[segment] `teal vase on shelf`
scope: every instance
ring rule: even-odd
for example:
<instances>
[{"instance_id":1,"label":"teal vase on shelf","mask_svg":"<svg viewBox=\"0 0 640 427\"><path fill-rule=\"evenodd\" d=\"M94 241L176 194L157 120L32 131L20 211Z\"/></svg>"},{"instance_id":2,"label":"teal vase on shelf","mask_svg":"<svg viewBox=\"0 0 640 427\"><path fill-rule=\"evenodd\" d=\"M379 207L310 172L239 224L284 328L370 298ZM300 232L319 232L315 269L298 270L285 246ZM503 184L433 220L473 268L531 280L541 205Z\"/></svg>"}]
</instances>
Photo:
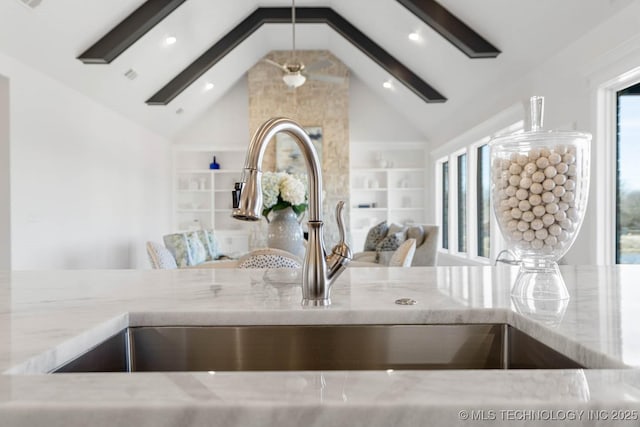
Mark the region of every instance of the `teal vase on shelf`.
<instances>
[{"instance_id":1,"label":"teal vase on shelf","mask_svg":"<svg viewBox=\"0 0 640 427\"><path fill-rule=\"evenodd\" d=\"M216 156L213 157L213 162L209 164L210 169L215 170L220 169L220 165L218 164L216 160Z\"/></svg>"}]
</instances>

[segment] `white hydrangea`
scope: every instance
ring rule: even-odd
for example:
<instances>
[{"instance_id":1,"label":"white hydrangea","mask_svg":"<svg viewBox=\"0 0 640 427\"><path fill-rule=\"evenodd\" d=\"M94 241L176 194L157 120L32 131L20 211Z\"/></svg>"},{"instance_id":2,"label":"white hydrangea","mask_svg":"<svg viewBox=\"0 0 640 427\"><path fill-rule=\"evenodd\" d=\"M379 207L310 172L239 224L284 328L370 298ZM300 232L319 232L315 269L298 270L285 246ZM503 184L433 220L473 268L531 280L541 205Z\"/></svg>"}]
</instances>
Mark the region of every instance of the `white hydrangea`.
<instances>
[{"instance_id":1,"label":"white hydrangea","mask_svg":"<svg viewBox=\"0 0 640 427\"><path fill-rule=\"evenodd\" d=\"M265 172L262 177L263 205L264 208L270 208L276 204L278 200L278 196L280 191L280 182L282 178L283 173Z\"/></svg>"},{"instance_id":2,"label":"white hydrangea","mask_svg":"<svg viewBox=\"0 0 640 427\"><path fill-rule=\"evenodd\" d=\"M263 208L263 215L267 216L274 208L278 209L282 209L287 206L292 206L297 213L299 213L297 209L306 209L307 198L306 189L306 177L299 177L293 176L285 172L265 172L262 176Z\"/></svg>"},{"instance_id":3,"label":"white hydrangea","mask_svg":"<svg viewBox=\"0 0 640 427\"><path fill-rule=\"evenodd\" d=\"M280 191L282 200L290 203L293 205L299 205L305 202L305 188L301 181L290 175L286 174L280 183Z\"/></svg>"}]
</instances>

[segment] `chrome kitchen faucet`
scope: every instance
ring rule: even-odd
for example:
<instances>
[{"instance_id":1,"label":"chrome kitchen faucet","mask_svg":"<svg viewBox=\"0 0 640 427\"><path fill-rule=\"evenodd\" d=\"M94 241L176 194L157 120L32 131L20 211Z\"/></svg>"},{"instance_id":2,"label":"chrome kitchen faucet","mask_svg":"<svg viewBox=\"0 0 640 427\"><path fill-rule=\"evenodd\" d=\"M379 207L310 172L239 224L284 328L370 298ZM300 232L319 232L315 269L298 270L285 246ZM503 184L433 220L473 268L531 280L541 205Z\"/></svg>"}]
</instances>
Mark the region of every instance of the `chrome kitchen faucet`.
<instances>
[{"instance_id":1,"label":"chrome kitchen faucet","mask_svg":"<svg viewBox=\"0 0 640 427\"><path fill-rule=\"evenodd\" d=\"M344 200L337 203L336 214L341 240L332 248L332 253L327 256L324 244L322 213L322 179L320 163L318 156L308 135L298 123L286 118L272 118L261 125L254 135L249 145L241 182L236 183L233 193L233 217L244 221L255 221L260 220L262 209L261 167L267 144L280 132L286 132L297 142L304 158L308 173L309 195L308 241L303 269L302 296L303 294L302 306L327 306L331 304L330 295L331 285L351 261L352 253L345 240L346 230L343 216Z\"/></svg>"}]
</instances>

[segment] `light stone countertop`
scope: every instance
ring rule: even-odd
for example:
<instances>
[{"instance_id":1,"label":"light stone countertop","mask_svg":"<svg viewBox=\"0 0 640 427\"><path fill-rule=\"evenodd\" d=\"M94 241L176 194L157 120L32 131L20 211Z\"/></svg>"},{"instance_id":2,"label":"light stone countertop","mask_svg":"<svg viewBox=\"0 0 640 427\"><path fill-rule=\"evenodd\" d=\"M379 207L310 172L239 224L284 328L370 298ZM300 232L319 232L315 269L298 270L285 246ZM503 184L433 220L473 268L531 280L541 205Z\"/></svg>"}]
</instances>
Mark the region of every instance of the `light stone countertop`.
<instances>
[{"instance_id":1,"label":"light stone countertop","mask_svg":"<svg viewBox=\"0 0 640 427\"><path fill-rule=\"evenodd\" d=\"M640 425L640 267L560 267L571 296L567 305L548 304L524 307L511 300L509 291L517 270L510 267L348 268L333 287L331 308L301 308L301 290L280 273L256 270L214 269L203 270L0 272L0 381L0 426L300 426L466 426L477 424L496 426L530 425ZM46 373L128 326L282 324L369 324L508 323L591 369L581 370L528 370L267 372L63 374L53 375ZM402 296L418 300L417 306L401 306L393 302Z\"/></svg>"}]
</instances>

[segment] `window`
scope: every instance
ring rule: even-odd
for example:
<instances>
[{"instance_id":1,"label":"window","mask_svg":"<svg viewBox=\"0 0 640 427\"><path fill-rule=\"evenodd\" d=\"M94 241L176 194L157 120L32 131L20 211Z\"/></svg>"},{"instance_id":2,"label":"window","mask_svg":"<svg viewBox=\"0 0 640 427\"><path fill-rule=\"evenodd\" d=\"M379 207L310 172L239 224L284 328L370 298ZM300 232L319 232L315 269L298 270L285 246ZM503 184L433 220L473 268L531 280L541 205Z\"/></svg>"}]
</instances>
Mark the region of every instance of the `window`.
<instances>
[{"instance_id":1,"label":"window","mask_svg":"<svg viewBox=\"0 0 640 427\"><path fill-rule=\"evenodd\" d=\"M448 218L449 210L448 202L449 198L449 171L448 162L444 162L442 165L442 240L442 246L445 250L449 248L448 240L449 240L448 232L449 224Z\"/></svg>"},{"instance_id":2,"label":"window","mask_svg":"<svg viewBox=\"0 0 640 427\"><path fill-rule=\"evenodd\" d=\"M476 222L477 244L477 256L486 258L490 258L490 224L491 220L490 201L490 168L489 147L486 143L476 148L477 163L476 190L477 224Z\"/></svg>"},{"instance_id":3,"label":"window","mask_svg":"<svg viewBox=\"0 0 640 427\"><path fill-rule=\"evenodd\" d=\"M463 253L467 252L467 154L458 155L457 162L457 216L458 220L457 241L457 251Z\"/></svg>"},{"instance_id":4,"label":"window","mask_svg":"<svg viewBox=\"0 0 640 427\"><path fill-rule=\"evenodd\" d=\"M640 170L637 166L640 161L640 83L617 92L617 133L616 210L616 263L623 264L640 264Z\"/></svg>"},{"instance_id":5,"label":"window","mask_svg":"<svg viewBox=\"0 0 640 427\"><path fill-rule=\"evenodd\" d=\"M488 143L494 137L522 132L524 121L518 121L511 125L480 139L475 139L473 143L455 150L444 150L446 155L437 159L435 165L436 175L436 201L435 214L442 228L442 250L447 254L470 261L470 263L487 264L493 253L494 257L505 245L500 233L490 234L495 220L490 203L491 184L490 151Z\"/></svg>"}]
</instances>

